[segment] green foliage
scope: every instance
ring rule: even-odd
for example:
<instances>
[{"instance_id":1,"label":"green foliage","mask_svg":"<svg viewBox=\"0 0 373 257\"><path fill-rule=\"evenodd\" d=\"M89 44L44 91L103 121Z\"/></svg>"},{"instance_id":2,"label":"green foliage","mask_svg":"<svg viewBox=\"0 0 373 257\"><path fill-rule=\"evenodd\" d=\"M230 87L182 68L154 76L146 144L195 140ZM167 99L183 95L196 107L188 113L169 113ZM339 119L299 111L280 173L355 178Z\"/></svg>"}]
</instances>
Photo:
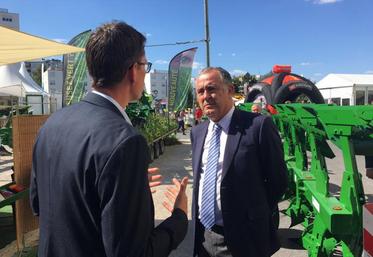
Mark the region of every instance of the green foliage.
<instances>
[{"instance_id":1,"label":"green foliage","mask_svg":"<svg viewBox=\"0 0 373 257\"><path fill-rule=\"evenodd\" d=\"M9 116L11 111L12 109L14 114L18 111L19 114L28 114L30 106L26 106L22 105L23 106L14 105L16 106L0 106L0 116Z\"/></svg>"},{"instance_id":2,"label":"green foliage","mask_svg":"<svg viewBox=\"0 0 373 257\"><path fill-rule=\"evenodd\" d=\"M166 146L181 144L181 142L177 139L175 134L170 134L172 135L167 136L164 140Z\"/></svg>"},{"instance_id":3,"label":"green foliage","mask_svg":"<svg viewBox=\"0 0 373 257\"><path fill-rule=\"evenodd\" d=\"M170 131L174 129L176 129L177 125L175 122L169 122L168 118L159 114L151 113L148 117L145 123L138 127L141 133L142 133L149 143L153 142L156 139L162 136L163 136Z\"/></svg>"},{"instance_id":4,"label":"green foliage","mask_svg":"<svg viewBox=\"0 0 373 257\"><path fill-rule=\"evenodd\" d=\"M131 103L127 106L126 111L127 114L131 120L132 124L137 127L142 127L152 111L153 113L154 111L151 106L152 98L152 96L147 94L143 92L142 96L139 100L139 101L135 103Z\"/></svg>"},{"instance_id":5,"label":"green foliage","mask_svg":"<svg viewBox=\"0 0 373 257\"><path fill-rule=\"evenodd\" d=\"M243 75L235 76L232 78L232 82L235 87L235 93L243 93L243 89L245 84L252 85L256 83L257 81L256 77L253 75L249 75L251 74L247 72L247 73Z\"/></svg>"},{"instance_id":6,"label":"green foliage","mask_svg":"<svg viewBox=\"0 0 373 257\"><path fill-rule=\"evenodd\" d=\"M41 69L41 65L40 65L32 72L31 76L33 79L39 86L42 85L42 80Z\"/></svg>"}]
</instances>

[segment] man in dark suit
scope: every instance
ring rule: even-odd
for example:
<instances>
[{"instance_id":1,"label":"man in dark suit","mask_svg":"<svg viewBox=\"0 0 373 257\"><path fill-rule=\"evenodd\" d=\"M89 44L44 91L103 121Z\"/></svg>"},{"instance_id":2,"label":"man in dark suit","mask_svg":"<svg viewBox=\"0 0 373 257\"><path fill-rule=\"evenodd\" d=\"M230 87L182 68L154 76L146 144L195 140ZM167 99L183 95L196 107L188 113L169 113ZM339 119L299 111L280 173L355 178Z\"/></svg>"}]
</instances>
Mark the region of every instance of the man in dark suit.
<instances>
[{"instance_id":1,"label":"man in dark suit","mask_svg":"<svg viewBox=\"0 0 373 257\"><path fill-rule=\"evenodd\" d=\"M139 99L143 90L145 73L149 72L151 63L146 60L144 48L145 37L133 28L121 21L102 25L92 34L86 46L86 57L88 69L93 81L93 90L80 102L69 107L64 108L51 116L40 130L34 148L30 195L33 212L39 216L40 234L38 256L64 257L69 256L79 257L128 256L167 256L184 238L187 228L187 199L185 193L187 181L186 177L180 182L174 179L175 188L171 188L168 197L176 202L163 202L172 211L172 215L154 229L154 207L149 185L147 171L150 158L146 140L132 125L124 110L129 101Z\"/></svg>"},{"instance_id":2,"label":"man in dark suit","mask_svg":"<svg viewBox=\"0 0 373 257\"><path fill-rule=\"evenodd\" d=\"M239 257L262 257L269 256L279 249L279 244L276 233L277 229L274 225L271 216L287 186L286 166L284 161L281 141L277 130L270 117L243 111L234 108L232 97L234 92L230 74L222 68L205 68L200 74L196 81L196 92L198 103L209 120L193 128L191 132L194 180L192 213L195 232L194 256L224 257L228 256Z\"/></svg>"}]
</instances>

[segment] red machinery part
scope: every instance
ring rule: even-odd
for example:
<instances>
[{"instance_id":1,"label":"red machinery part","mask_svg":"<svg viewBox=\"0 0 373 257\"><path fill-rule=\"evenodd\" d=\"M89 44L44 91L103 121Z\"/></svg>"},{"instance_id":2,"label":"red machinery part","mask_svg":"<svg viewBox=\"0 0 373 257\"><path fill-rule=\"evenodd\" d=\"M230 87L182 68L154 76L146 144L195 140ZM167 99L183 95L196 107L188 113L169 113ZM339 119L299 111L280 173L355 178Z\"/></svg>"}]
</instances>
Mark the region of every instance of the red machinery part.
<instances>
[{"instance_id":1,"label":"red machinery part","mask_svg":"<svg viewBox=\"0 0 373 257\"><path fill-rule=\"evenodd\" d=\"M291 73L291 65L274 65L272 69L272 72L275 73L283 73L281 72Z\"/></svg>"},{"instance_id":2,"label":"red machinery part","mask_svg":"<svg viewBox=\"0 0 373 257\"><path fill-rule=\"evenodd\" d=\"M368 203L363 206L363 256L365 257L373 256L373 203Z\"/></svg>"}]
</instances>

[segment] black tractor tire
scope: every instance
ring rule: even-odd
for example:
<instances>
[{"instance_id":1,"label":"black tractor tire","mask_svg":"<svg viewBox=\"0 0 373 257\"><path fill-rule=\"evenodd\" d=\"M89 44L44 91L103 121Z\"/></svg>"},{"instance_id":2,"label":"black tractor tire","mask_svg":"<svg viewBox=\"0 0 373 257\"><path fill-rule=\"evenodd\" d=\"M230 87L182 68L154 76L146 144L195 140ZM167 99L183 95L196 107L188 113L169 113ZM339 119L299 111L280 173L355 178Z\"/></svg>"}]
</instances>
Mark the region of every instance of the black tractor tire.
<instances>
[{"instance_id":1,"label":"black tractor tire","mask_svg":"<svg viewBox=\"0 0 373 257\"><path fill-rule=\"evenodd\" d=\"M273 100L275 105L276 104L281 104L287 102L285 101L289 101L293 102L299 95L303 94L307 96L313 104L314 103L318 104L322 104L324 103L324 99L317 87L312 83L298 82L294 82L296 83L290 83L279 88L276 93Z\"/></svg>"},{"instance_id":2,"label":"black tractor tire","mask_svg":"<svg viewBox=\"0 0 373 257\"><path fill-rule=\"evenodd\" d=\"M266 84L262 83L256 83L258 84L254 84L250 89L249 93L246 95L245 99L245 103L247 103L254 102L257 97L261 95L263 95L265 99L267 104L273 104L273 99L270 87Z\"/></svg>"}]
</instances>

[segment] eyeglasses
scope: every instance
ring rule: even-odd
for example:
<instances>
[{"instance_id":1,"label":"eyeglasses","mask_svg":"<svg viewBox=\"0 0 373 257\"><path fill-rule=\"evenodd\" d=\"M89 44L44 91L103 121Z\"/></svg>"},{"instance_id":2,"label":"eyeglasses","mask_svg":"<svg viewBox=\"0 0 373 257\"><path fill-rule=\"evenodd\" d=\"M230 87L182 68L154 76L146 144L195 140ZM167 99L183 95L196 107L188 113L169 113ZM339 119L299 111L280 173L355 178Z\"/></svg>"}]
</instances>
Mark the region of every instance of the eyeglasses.
<instances>
[{"instance_id":1,"label":"eyeglasses","mask_svg":"<svg viewBox=\"0 0 373 257\"><path fill-rule=\"evenodd\" d=\"M147 73L149 73L151 69L152 63L150 62L135 62L139 65L144 65L145 71Z\"/></svg>"}]
</instances>

